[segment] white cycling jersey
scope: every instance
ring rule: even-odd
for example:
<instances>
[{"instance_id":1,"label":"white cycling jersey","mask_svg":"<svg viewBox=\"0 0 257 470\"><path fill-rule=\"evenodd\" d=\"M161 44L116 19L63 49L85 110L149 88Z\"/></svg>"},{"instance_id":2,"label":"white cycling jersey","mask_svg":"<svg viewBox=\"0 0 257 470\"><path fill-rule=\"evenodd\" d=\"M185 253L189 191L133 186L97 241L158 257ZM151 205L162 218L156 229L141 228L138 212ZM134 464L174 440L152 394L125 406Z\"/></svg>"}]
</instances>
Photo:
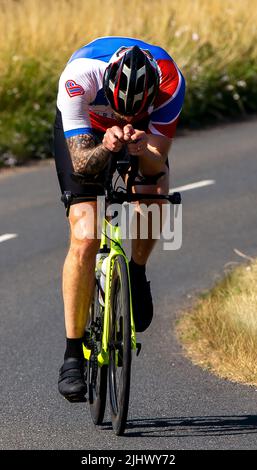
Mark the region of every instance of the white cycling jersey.
<instances>
[{"instance_id":1,"label":"white cycling jersey","mask_svg":"<svg viewBox=\"0 0 257 470\"><path fill-rule=\"evenodd\" d=\"M113 54L122 46L129 47L136 45L143 49L148 49L158 63L160 74L160 84L159 91L153 105L145 112L134 117L131 124L135 126L138 121L147 120L147 133L166 136L171 138L175 132L177 121L183 105L185 90L185 79L173 60L164 49L133 38L121 37L105 37L97 39L81 48L73 54L60 77L57 102L57 107L61 111L64 131L66 137L84 133L105 132L107 128L118 124L103 91L103 76L106 68Z\"/></svg>"}]
</instances>

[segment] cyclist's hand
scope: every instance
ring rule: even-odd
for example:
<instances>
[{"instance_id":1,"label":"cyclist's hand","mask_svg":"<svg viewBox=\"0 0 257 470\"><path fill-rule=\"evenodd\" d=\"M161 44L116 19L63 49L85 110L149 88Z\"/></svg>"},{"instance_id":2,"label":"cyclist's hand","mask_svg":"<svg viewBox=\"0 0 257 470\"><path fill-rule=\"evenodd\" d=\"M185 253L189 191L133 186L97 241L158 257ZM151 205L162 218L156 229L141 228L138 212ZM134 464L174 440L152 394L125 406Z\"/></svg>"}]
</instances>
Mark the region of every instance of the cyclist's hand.
<instances>
[{"instance_id":1,"label":"cyclist's hand","mask_svg":"<svg viewBox=\"0 0 257 470\"><path fill-rule=\"evenodd\" d=\"M113 126L113 127L107 129L104 135L102 143L104 147L111 151L112 152L119 152L121 149L124 143L123 136L123 130L117 126Z\"/></svg>"},{"instance_id":2,"label":"cyclist's hand","mask_svg":"<svg viewBox=\"0 0 257 470\"><path fill-rule=\"evenodd\" d=\"M146 133L144 131L138 130L134 130L134 132L130 139L129 143L127 144L128 150L131 155L138 155L136 156L144 155L147 148L148 141L148 137Z\"/></svg>"},{"instance_id":3,"label":"cyclist's hand","mask_svg":"<svg viewBox=\"0 0 257 470\"><path fill-rule=\"evenodd\" d=\"M124 126L123 131L123 138L125 143L126 143L130 141L132 136L135 132L135 131L132 125L130 124L128 124Z\"/></svg>"}]
</instances>

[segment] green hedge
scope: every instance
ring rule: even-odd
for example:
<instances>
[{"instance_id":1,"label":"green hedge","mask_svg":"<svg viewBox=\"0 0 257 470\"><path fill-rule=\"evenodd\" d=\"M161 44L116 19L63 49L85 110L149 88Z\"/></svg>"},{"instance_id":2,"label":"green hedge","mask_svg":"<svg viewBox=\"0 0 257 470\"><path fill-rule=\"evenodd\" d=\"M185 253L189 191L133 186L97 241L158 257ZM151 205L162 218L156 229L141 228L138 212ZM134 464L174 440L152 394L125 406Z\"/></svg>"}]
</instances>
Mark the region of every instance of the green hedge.
<instances>
[{"instance_id":1,"label":"green hedge","mask_svg":"<svg viewBox=\"0 0 257 470\"><path fill-rule=\"evenodd\" d=\"M47 61L45 62L29 59L17 68L17 64L12 64L1 79L0 86L0 166L22 163L26 160L33 158L43 159L52 155L52 128L55 111L58 78L60 67ZM222 68L216 67L208 67L208 57L214 52L205 43L205 47L199 50L196 57L192 58L192 64L184 70L187 84L186 98L180 122L180 127L197 127L257 112L257 63L244 58L243 62L233 62Z\"/></svg>"}]
</instances>

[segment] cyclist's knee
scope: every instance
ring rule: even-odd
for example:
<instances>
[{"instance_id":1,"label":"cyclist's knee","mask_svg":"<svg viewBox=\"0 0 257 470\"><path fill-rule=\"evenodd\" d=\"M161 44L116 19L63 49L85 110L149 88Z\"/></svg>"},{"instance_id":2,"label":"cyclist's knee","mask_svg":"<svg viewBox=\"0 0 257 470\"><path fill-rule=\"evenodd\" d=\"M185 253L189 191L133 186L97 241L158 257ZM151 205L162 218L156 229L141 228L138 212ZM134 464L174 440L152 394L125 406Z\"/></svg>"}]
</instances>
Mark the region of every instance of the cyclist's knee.
<instances>
[{"instance_id":1,"label":"cyclist's knee","mask_svg":"<svg viewBox=\"0 0 257 470\"><path fill-rule=\"evenodd\" d=\"M88 245L94 245L94 241L97 237L97 218L96 203L81 203L75 205L71 207L69 221L70 223L72 240L79 242L85 243Z\"/></svg>"},{"instance_id":2,"label":"cyclist's knee","mask_svg":"<svg viewBox=\"0 0 257 470\"><path fill-rule=\"evenodd\" d=\"M79 241L75 239L77 238L72 237L71 239L70 248L70 252L77 261L82 265L87 265L94 261L97 251L98 251L100 242L96 239L87 239L83 241Z\"/></svg>"}]
</instances>

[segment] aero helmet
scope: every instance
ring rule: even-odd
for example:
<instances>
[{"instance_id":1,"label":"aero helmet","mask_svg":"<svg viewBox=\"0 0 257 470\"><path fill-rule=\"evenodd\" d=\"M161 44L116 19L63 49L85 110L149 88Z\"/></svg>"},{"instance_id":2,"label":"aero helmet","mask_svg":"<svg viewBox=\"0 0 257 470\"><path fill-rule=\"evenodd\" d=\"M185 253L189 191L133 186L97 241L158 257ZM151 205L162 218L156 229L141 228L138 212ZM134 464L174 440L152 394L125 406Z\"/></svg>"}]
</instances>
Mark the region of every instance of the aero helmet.
<instances>
[{"instance_id":1,"label":"aero helmet","mask_svg":"<svg viewBox=\"0 0 257 470\"><path fill-rule=\"evenodd\" d=\"M132 116L136 115L148 109L152 104L158 91L159 85L159 71L157 63L149 51L141 49L137 46L131 47L121 47L115 54L110 63L106 68L103 80L103 86L106 97L110 104L113 110L123 115Z\"/></svg>"}]
</instances>

